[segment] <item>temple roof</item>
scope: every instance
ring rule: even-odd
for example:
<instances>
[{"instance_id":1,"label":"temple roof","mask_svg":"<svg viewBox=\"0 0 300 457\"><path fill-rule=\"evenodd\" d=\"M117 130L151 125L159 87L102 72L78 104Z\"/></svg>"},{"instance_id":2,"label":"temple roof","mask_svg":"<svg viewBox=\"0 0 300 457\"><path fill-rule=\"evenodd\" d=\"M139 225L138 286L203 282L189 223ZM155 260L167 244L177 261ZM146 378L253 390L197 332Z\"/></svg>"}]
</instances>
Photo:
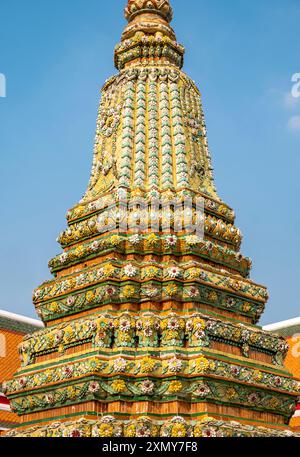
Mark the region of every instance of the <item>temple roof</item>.
<instances>
[{"instance_id":1,"label":"temple roof","mask_svg":"<svg viewBox=\"0 0 300 457\"><path fill-rule=\"evenodd\" d=\"M5 329L13 332L26 334L34 331L39 329L43 327L42 321L36 319L32 319L24 316L12 313L6 311L0 310L0 331Z\"/></svg>"},{"instance_id":2,"label":"temple roof","mask_svg":"<svg viewBox=\"0 0 300 457\"><path fill-rule=\"evenodd\" d=\"M264 330L276 333L282 336L287 337L291 337L300 334L300 317L295 318L271 324L264 326Z\"/></svg>"}]
</instances>

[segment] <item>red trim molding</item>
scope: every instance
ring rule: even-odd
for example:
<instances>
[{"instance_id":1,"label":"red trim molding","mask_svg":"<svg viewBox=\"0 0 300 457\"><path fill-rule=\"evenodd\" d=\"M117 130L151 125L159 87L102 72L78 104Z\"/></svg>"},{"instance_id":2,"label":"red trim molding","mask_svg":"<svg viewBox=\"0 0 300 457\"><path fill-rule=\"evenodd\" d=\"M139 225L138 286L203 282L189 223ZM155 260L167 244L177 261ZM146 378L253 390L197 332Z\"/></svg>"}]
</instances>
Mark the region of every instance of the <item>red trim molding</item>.
<instances>
[{"instance_id":1,"label":"red trim molding","mask_svg":"<svg viewBox=\"0 0 300 457\"><path fill-rule=\"evenodd\" d=\"M0 394L0 410L10 411L10 406L9 406L10 404L8 399L1 393Z\"/></svg>"}]
</instances>

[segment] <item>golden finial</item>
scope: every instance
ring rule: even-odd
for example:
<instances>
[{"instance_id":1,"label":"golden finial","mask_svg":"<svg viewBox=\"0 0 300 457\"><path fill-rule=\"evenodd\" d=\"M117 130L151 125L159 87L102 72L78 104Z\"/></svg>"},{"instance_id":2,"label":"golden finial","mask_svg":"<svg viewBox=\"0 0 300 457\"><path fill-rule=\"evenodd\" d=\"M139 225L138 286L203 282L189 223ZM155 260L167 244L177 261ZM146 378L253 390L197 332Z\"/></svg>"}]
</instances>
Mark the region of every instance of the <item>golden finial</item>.
<instances>
[{"instance_id":1,"label":"golden finial","mask_svg":"<svg viewBox=\"0 0 300 457\"><path fill-rule=\"evenodd\" d=\"M171 22L173 15L173 11L171 6L169 0L129 0L125 9L125 17L129 22L133 20L137 15L141 14L154 13L158 14L162 17L168 22Z\"/></svg>"},{"instance_id":2,"label":"golden finial","mask_svg":"<svg viewBox=\"0 0 300 457\"><path fill-rule=\"evenodd\" d=\"M160 37L169 37L172 41L176 41L175 33L170 25L173 15L173 11L171 6L169 0L128 0L125 10L125 16L128 21L128 24L123 33L122 38L123 42L139 34Z\"/></svg>"}]
</instances>

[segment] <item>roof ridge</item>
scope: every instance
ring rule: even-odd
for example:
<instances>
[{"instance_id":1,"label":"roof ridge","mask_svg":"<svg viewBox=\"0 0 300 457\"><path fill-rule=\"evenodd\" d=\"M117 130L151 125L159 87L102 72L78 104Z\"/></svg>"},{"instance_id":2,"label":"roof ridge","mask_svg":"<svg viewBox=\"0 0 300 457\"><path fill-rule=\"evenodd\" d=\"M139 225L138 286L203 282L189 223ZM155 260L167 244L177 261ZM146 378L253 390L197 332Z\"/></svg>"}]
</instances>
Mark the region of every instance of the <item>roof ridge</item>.
<instances>
[{"instance_id":1,"label":"roof ridge","mask_svg":"<svg viewBox=\"0 0 300 457\"><path fill-rule=\"evenodd\" d=\"M263 327L264 330L271 331L282 329L290 327L297 325L300 325L300 317L296 317L296 318L286 320L264 326Z\"/></svg>"},{"instance_id":2,"label":"roof ridge","mask_svg":"<svg viewBox=\"0 0 300 457\"><path fill-rule=\"evenodd\" d=\"M31 318L21 315L13 313L3 310L0 309L0 317L6 318L10 320L25 323L33 326L42 327L44 326L41 320Z\"/></svg>"}]
</instances>

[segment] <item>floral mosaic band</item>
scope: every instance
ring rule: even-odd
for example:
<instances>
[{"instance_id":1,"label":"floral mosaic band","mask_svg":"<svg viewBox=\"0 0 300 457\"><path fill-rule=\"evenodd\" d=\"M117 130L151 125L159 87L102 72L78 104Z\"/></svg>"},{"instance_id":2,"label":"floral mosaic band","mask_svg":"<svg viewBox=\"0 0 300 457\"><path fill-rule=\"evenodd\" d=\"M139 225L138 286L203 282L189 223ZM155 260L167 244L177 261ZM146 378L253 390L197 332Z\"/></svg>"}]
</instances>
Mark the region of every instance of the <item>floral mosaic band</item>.
<instances>
[{"instance_id":1,"label":"floral mosaic band","mask_svg":"<svg viewBox=\"0 0 300 457\"><path fill-rule=\"evenodd\" d=\"M203 437L207 438L222 437L284 437L299 436L294 434L288 429L284 430L267 428L258 426L245 425L238 422L217 420L210 417L204 417L200 422L189 422L181 417L176 417L164 423L161 421L156 422L146 417L142 417L129 421L116 420L113 416L106 416L101 419L96 421L84 419L72 422L55 422L44 427L33 427L26 430L14 431L9 432L8 436L12 436L24 437L28 436L35 437L172 437L176 438L185 437Z\"/></svg>"},{"instance_id":2,"label":"floral mosaic band","mask_svg":"<svg viewBox=\"0 0 300 457\"><path fill-rule=\"evenodd\" d=\"M178 315L174 313L169 314L165 317L153 314L137 317L133 314L125 313L119 317L103 316L83 319L73 322L67 322L38 332L31 336L25 337L24 342L19 346L23 367L33 363L38 355L48 354L52 352L61 352L70 346L80 345L90 340L95 348L109 348L113 347L134 348L152 348L185 347L187 342L190 349L194 348L209 347L214 339L235 345L242 348L244 356L248 356L251 348L272 354L273 364L283 365L283 361L288 350L288 346L284 338L244 324L234 324L211 318L204 314L199 313L188 317Z\"/></svg>"}]
</instances>

